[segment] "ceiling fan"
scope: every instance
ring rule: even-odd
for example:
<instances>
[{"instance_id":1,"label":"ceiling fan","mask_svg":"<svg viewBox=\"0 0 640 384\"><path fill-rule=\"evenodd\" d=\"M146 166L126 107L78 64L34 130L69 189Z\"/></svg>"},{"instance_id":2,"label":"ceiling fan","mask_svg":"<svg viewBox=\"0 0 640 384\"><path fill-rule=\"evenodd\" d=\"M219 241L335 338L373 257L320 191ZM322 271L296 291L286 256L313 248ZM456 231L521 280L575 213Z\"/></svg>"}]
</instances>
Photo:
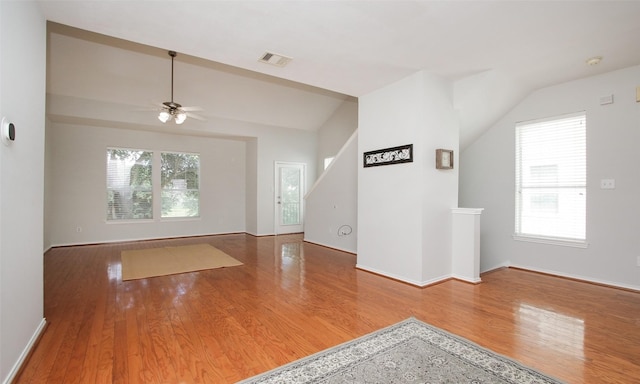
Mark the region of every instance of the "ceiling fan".
<instances>
[{"instance_id":1,"label":"ceiling fan","mask_svg":"<svg viewBox=\"0 0 640 384\"><path fill-rule=\"evenodd\" d=\"M164 102L159 105L161 109L158 118L161 122L165 123L173 119L176 124L182 124L186 119L188 117L194 118L200 120L204 120L204 118L189 112L194 111L198 111L203 110L199 107L183 107L181 104L174 102L173 98L174 82L174 59L178 54L174 51L168 51L168 53L171 58L171 101Z\"/></svg>"}]
</instances>

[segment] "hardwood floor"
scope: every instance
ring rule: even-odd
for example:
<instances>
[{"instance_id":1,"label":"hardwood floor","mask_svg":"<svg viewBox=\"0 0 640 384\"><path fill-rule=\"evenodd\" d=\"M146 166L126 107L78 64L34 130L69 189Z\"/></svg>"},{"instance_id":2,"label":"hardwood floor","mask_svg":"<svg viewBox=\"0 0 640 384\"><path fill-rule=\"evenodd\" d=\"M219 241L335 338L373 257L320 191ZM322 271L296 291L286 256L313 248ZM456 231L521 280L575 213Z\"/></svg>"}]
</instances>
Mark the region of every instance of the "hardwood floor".
<instances>
[{"instance_id":1,"label":"hardwood floor","mask_svg":"<svg viewBox=\"0 0 640 384\"><path fill-rule=\"evenodd\" d=\"M16 382L26 383L232 383L374 331L412 316L465 338L569 383L631 383L640 381L640 294L513 269L502 269L483 275L481 284L473 285L453 280L422 289L355 269L356 256L303 242L300 235L257 238L242 234L51 249L44 257L45 283L45 316L49 325ZM120 251L125 250L207 242L243 262L242 266L125 282L121 282Z\"/></svg>"}]
</instances>

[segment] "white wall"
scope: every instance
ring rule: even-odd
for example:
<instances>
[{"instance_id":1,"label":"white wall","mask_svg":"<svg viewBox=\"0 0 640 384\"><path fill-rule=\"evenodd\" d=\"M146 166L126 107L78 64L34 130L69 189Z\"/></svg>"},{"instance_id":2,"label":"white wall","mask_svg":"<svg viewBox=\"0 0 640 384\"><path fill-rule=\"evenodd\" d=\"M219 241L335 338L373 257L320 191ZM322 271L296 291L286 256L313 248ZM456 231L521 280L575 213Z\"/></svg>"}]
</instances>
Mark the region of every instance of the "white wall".
<instances>
[{"instance_id":1,"label":"white wall","mask_svg":"<svg viewBox=\"0 0 640 384\"><path fill-rule=\"evenodd\" d=\"M474 143L465 150L461 157L460 205L484 208L481 233L481 270L485 271L504 265L510 265L640 290L640 269L637 265L637 259L640 255L640 237L638 233L638 215L640 211L640 179L638 169L640 162L640 103L636 102L636 87L640 85L640 65L626 69L545 88L533 93L512 110ZM558 115L584 110L587 116L587 235L588 248L584 249L516 241L512 239L514 228L515 122ZM600 179L615 179L615 190L600 190ZM600 105L600 96L614 95L614 104Z\"/></svg>"},{"instance_id":2,"label":"white wall","mask_svg":"<svg viewBox=\"0 0 640 384\"><path fill-rule=\"evenodd\" d=\"M358 187L357 183L358 175L358 135L356 130L337 154L334 160L324 173L320 176L305 198L305 209L306 215L304 240L337 249L353 253L357 253L357 193Z\"/></svg>"},{"instance_id":3,"label":"white wall","mask_svg":"<svg viewBox=\"0 0 640 384\"><path fill-rule=\"evenodd\" d=\"M425 95L425 101L421 108L424 115L424 125L418 128L423 131L423 172L417 175L417 181L422 184L422 226L423 282L428 283L444 279L452 276L452 251L451 247L452 227L452 217L451 208L457 207L458 197L458 174L459 126L457 114L453 107L452 84L448 81L439 77L425 73L423 83ZM435 153L437 148L450 149L454 151L454 168L445 170L435 169Z\"/></svg>"},{"instance_id":4,"label":"white wall","mask_svg":"<svg viewBox=\"0 0 640 384\"><path fill-rule=\"evenodd\" d=\"M51 144L52 140L49 139L51 128L51 122L45 118L45 141L44 164L44 195L43 202L44 206L43 213L43 245L44 249L43 252L46 252L50 248L52 243L51 236L51 229L53 226L52 216L51 212L53 207L50 201L52 194L52 182L51 178L53 161Z\"/></svg>"},{"instance_id":5,"label":"white wall","mask_svg":"<svg viewBox=\"0 0 640 384\"><path fill-rule=\"evenodd\" d=\"M257 206L258 202L257 191L258 167L257 138L250 138L246 143L246 195L246 199L245 210L246 214L245 223L246 226L245 231L251 234L257 234L258 230L257 217L258 219Z\"/></svg>"},{"instance_id":6,"label":"white wall","mask_svg":"<svg viewBox=\"0 0 640 384\"><path fill-rule=\"evenodd\" d=\"M48 157L52 158L51 173L48 177L52 189L47 201L50 206L47 210L51 224L47 231L53 246L89 243L240 232L245 232L246 145L244 141L155 133L150 132L57 123L52 123L48 135ZM148 150L157 152L166 151L200 153L200 218L161 220L158 216L151 222L136 222L119 223L106 221L106 147L116 147ZM83 231L77 232L79 226Z\"/></svg>"},{"instance_id":7,"label":"white wall","mask_svg":"<svg viewBox=\"0 0 640 384\"><path fill-rule=\"evenodd\" d=\"M418 285L423 285L451 276L451 220L450 209L457 206L457 170L435 170L435 148L453 149L457 154L458 144L458 126L451 99L451 87L448 82L424 72L419 72L393 84L359 98L359 157L363 152L408 144L414 144L414 162L367 168L358 165L358 234L358 267Z\"/></svg>"},{"instance_id":8,"label":"white wall","mask_svg":"<svg viewBox=\"0 0 640 384\"><path fill-rule=\"evenodd\" d=\"M318 150L317 167L317 174L320 175L324 172L324 158L333 157L339 152L358 126L358 103L356 99L349 99L344 102L341 105L336 111L323 125L318 131L318 141L317 146Z\"/></svg>"},{"instance_id":9,"label":"white wall","mask_svg":"<svg viewBox=\"0 0 640 384\"><path fill-rule=\"evenodd\" d=\"M2 2L0 4L0 116L7 116L16 125L16 141L9 146L0 144L0 381L10 382L43 326L43 218L45 107L46 23L35 2Z\"/></svg>"}]
</instances>

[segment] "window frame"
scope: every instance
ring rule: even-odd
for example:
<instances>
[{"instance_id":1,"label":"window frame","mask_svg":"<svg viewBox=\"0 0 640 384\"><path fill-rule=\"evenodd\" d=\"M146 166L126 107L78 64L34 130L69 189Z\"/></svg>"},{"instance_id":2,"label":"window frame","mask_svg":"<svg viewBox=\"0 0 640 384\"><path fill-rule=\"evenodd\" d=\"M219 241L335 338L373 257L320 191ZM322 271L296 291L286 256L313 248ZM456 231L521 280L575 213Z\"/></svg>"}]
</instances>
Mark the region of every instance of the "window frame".
<instances>
[{"instance_id":1,"label":"window frame","mask_svg":"<svg viewBox=\"0 0 640 384\"><path fill-rule=\"evenodd\" d=\"M514 233L513 240L581 248L588 248L587 235L587 190L588 186L587 175L587 121L586 111L560 115L534 120L517 122L515 126L515 176ZM578 238L558 236L552 236L544 234L526 233L521 231L523 219L522 215L524 202L522 191L532 187L523 187L523 167L521 155L522 142L521 130L533 125L546 122L553 122L577 117L581 118L584 123L584 131L583 135L584 139L584 184L581 183L571 187L580 188L584 191L584 206L582 211L584 215L582 223L584 226L584 238ZM549 193L547 190L555 191L556 194L560 194L563 189L569 188L568 186L556 181L555 183L551 182L547 188L535 187L541 189L541 193Z\"/></svg>"},{"instance_id":2,"label":"window frame","mask_svg":"<svg viewBox=\"0 0 640 384\"><path fill-rule=\"evenodd\" d=\"M154 219L154 185L153 181L154 163L154 159L155 155L153 150L136 148L108 147L107 146L106 151L105 178L105 190L107 199L105 208L107 209L105 217L105 221L110 224L113 223L152 222ZM111 151L122 151L146 153L150 154L149 166L151 175L151 184L149 189L131 188L133 190L150 192L150 217L137 218L131 217L117 219L109 219L109 193L114 189L109 186L110 171L109 170L109 156Z\"/></svg>"},{"instance_id":3,"label":"window frame","mask_svg":"<svg viewBox=\"0 0 640 384\"><path fill-rule=\"evenodd\" d=\"M201 192L200 194L201 176L201 154L195 152L173 151L161 151L158 160L160 166L159 171L160 174L158 178L159 182L160 210L160 220L185 220L200 219L200 200ZM198 196L197 200L198 210L197 215L189 216L164 216L162 207L164 202L164 192L169 191L182 191L182 189L166 188L162 185L162 159L164 154L175 154L182 155L197 156L198 160L197 179L197 189L190 188L186 188L186 191L192 191L194 190L198 192Z\"/></svg>"},{"instance_id":4,"label":"window frame","mask_svg":"<svg viewBox=\"0 0 640 384\"><path fill-rule=\"evenodd\" d=\"M113 146L108 146L103 153L106 155L104 168L105 172L104 181L105 179L105 214L104 219L107 224L116 224L147 223L165 221L180 221L199 220L201 216L201 176L202 158L201 154L196 152L174 151L165 151L135 148L129 148ZM114 189L111 185L110 180L111 175L109 166L110 162L110 157L113 151L125 151L129 153L147 153L149 157L150 179L150 188L142 190L150 194L149 204L151 209L149 213L150 217L139 218L129 217L118 219L110 219L110 215L109 211L113 204L110 205L111 200L109 196ZM162 211L163 195L165 191L176 191L172 188L168 189L162 187L162 159L164 154L175 154L182 155L197 156L197 173L195 178L197 183L197 188L178 189L178 191L197 191L197 215L189 216L164 216ZM131 216L130 212L127 216Z\"/></svg>"}]
</instances>

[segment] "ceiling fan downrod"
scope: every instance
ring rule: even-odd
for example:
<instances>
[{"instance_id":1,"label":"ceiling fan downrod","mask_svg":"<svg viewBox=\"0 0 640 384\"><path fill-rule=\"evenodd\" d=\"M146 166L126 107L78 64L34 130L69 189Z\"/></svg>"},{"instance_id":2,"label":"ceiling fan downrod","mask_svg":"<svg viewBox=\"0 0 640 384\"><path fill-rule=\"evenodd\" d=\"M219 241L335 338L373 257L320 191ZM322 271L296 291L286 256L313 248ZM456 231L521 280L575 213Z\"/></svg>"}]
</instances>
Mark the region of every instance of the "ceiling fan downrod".
<instances>
[{"instance_id":1,"label":"ceiling fan downrod","mask_svg":"<svg viewBox=\"0 0 640 384\"><path fill-rule=\"evenodd\" d=\"M173 100L174 100L173 96L174 92L174 59L177 55L176 51L168 51L168 53L171 58L171 104L174 104Z\"/></svg>"},{"instance_id":2,"label":"ceiling fan downrod","mask_svg":"<svg viewBox=\"0 0 640 384\"><path fill-rule=\"evenodd\" d=\"M167 121L174 120L176 124L182 124L186 120L187 116L186 108L183 108L181 104L174 102L174 60L178 52L170 50L168 54L171 58L171 101L163 102L164 107L163 108L158 116L158 118L161 122L166 123ZM198 110L198 107L189 107L188 110ZM196 116L195 118L202 119Z\"/></svg>"},{"instance_id":3,"label":"ceiling fan downrod","mask_svg":"<svg viewBox=\"0 0 640 384\"><path fill-rule=\"evenodd\" d=\"M171 58L171 101L162 103L166 106L167 110L161 111L158 117L159 120L164 123L172 119L175 119L176 124L182 124L186 118L186 114L180 109L181 105L174 102L174 96L173 98L174 90L174 59L178 54L174 51L168 51L168 53Z\"/></svg>"}]
</instances>

